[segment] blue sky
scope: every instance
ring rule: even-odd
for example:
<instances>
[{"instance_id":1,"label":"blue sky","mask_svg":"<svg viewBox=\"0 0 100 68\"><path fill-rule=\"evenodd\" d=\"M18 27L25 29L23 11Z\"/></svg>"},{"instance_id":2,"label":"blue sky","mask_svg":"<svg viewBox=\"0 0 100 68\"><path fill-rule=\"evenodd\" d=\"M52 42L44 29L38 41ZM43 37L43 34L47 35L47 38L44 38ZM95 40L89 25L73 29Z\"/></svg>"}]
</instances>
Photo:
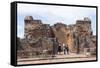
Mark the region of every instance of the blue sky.
<instances>
[{"instance_id":1,"label":"blue sky","mask_svg":"<svg viewBox=\"0 0 100 68\"><path fill-rule=\"evenodd\" d=\"M77 7L65 6L59 6L45 5L28 4L18 4L17 9L18 14L17 17L18 17L17 20L18 18L17 31L17 36L21 38L25 37L24 36L24 20L25 16L33 16L33 19L38 19L42 20L43 23L52 25L58 22L61 22L68 25L71 24L75 24L76 22L76 20L84 19L84 17L88 17L90 18L92 23L91 22L93 33L95 36L96 34L96 8L81 7Z\"/></svg>"}]
</instances>

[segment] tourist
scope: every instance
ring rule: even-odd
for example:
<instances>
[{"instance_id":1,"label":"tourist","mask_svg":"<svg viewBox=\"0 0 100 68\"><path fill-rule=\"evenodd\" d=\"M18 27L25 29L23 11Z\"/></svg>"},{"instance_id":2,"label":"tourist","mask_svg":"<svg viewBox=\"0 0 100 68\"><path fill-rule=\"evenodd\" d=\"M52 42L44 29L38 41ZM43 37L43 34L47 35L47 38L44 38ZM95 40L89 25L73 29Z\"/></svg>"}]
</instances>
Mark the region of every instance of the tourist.
<instances>
[{"instance_id":1,"label":"tourist","mask_svg":"<svg viewBox=\"0 0 100 68\"><path fill-rule=\"evenodd\" d=\"M69 50L68 45L66 45L67 53L68 54L69 54Z\"/></svg>"},{"instance_id":2,"label":"tourist","mask_svg":"<svg viewBox=\"0 0 100 68\"><path fill-rule=\"evenodd\" d=\"M69 50L68 45L63 44L63 47L64 55L67 54L65 53L69 54Z\"/></svg>"}]
</instances>

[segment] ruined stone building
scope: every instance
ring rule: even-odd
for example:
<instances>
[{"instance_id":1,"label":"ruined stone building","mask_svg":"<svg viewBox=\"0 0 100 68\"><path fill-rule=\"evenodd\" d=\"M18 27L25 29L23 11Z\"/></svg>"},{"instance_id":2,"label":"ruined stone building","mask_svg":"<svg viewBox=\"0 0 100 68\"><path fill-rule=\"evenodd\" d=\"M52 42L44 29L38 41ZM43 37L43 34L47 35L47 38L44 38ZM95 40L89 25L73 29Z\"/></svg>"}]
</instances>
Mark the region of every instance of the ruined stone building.
<instances>
[{"instance_id":1,"label":"ruined stone building","mask_svg":"<svg viewBox=\"0 0 100 68\"><path fill-rule=\"evenodd\" d=\"M30 36L32 39L34 38L35 39L39 38L39 37L48 37L49 38L49 37L53 37L53 32L49 24L43 24L41 20L35 20L30 16L27 17L26 15L24 22L25 21L25 38L29 38L30 39ZM33 38L32 37L33 37Z\"/></svg>"},{"instance_id":2,"label":"ruined stone building","mask_svg":"<svg viewBox=\"0 0 100 68\"><path fill-rule=\"evenodd\" d=\"M72 24L70 25L64 24L60 22L57 23L52 26L51 26L48 24L43 24L41 20L36 20L32 18L34 17L30 16L26 16L24 20L25 24L24 31L24 41L28 43L27 44L26 50L27 50L29 46L29 50L33 50L42 52L42 50L52 50L53 48L53 44L52 39L57 39L57 42L61 44L63 44L63 43L67 45L70 51L70 52L79 53L84 52L84 50L88 48L88 49L92 49L94 51L96 48L96 36L93 35L92 32L93 34L91 26L91 20L87 18L85 18L82 20L78 20L77 19L76 24Z\"/></svg>"},{"instance_id":3,"label":"ruined stone building","mask_svg":"<svg viewBox=\"0 0 100 68\"><path fill-rule=\"evenodd\" d=\"M94 48L95 50L96 44L97 43L93 42L92 38L93 36L91 26L91 21L89 19L85 18L83 19L85 20L78 20L77 19L76 24L66 25L67 24L58 23L53 26L54 27L53 31L54 30L55 35L59 41L59 42L63 44L64 42L67 46L68 44L68 46L70 50L70 52L74 52L79 53L80 52L84 52L85 49L90 48L90 49ZM95 36L95 40L96 42L96 38Z\"/></svg>"}]
</instances>

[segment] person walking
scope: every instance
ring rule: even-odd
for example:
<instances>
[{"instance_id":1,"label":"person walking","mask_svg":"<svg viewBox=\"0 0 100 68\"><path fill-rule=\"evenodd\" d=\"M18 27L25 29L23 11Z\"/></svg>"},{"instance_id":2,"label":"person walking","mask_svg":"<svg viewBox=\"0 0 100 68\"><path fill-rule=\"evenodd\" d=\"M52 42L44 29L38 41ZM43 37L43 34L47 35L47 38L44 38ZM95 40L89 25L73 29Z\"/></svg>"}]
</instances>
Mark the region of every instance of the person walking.
<instances>
[{"instance_id":1,"label":"person walking","mask_svg":"<svg viewBox=\"0 0 100 68\"><path fill-rule=\"evenodd\" d=\"M63 44L63 47L64 55L69 54L69 50L68 45Z\"/></svg>"},{"instance_id":2,"label":"person walking","mask_svg":"<svg viewBox=\"0 0 100 68\"><path fill-rule=\"evenodd\" d=\"M68 45L66 45L67 53L68 55L69 53L69 49Z\"/></svg>"},{"instance_id":3,"label":"person walking","mask_svg":"<svg viewBox=\"0 0 100 68\"><path fill-rule=\"evenodd\" d=\"M65 56L67 49L66 51L66 46L63 42L63 50Z\"/></svg>"}]
</instances>

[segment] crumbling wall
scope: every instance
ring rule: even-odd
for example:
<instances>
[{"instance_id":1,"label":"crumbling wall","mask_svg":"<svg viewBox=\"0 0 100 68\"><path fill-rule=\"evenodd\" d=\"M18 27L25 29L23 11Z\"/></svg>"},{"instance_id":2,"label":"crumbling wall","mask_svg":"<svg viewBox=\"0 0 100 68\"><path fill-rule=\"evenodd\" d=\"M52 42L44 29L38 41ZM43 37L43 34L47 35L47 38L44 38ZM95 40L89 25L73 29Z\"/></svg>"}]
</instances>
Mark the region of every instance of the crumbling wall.
<instances>
[{"instance_id":1,"label":"crumbling wall","mask_svg":"<svg viewBox=\"0 0 100 68\"><path fill-rule=\"evenodd\" d=\"M51 26L48 24L43 24L41 20L35 20L31 17L26 17L25 20L25 38L23 50L24 48L27 52L27 50L31 50L35 52L37 51L38 52L42 52L44 50L52 51L53 49L53 44L52 39L56 39L55 38L57 39L59 44L56 44L58 45L60 44L63 45L63 43L67 45L65 46L68 46L70 52L80 53L85 51L83 50L86 48L96 48L96 37L93 37L92 32L91 25L91 21L87 19L82 20L78 20L77 19L76 24L67 25L60 22L61 23L57 23L52 26Z\"/></svg>"}]
</instances>

